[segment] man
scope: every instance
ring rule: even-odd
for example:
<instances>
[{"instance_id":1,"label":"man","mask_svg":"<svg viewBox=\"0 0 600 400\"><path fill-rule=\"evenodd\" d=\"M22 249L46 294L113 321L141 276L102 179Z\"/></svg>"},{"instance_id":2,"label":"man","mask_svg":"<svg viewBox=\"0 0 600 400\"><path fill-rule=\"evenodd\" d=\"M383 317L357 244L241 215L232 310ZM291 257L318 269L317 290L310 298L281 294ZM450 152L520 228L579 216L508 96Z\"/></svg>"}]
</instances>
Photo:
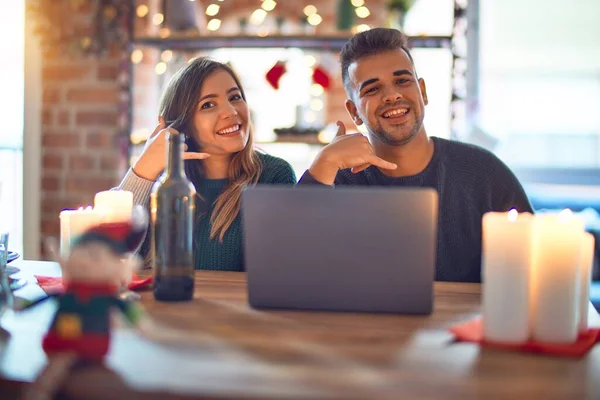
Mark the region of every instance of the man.
<instances>
[{"instance_id":1,"label":"man","mask_svg":"<svg viewBox=\"0 0 600 400\"><path fill-rule=\"evenodd\" d=\"M397 30L378 28L357 34L346 43L341 52L342 77L347 96L346 108L357 125L365 124L369 139L361 134L346 134L342 123L338 122L339 130L333 141L322 149L298 184L424 187L434 188L439 194L439 211L436 280L444 281L481 282L481 221L483 214L489 211L506 211L514 207L520 212L532 212L532 208L522 187L507 166L490 152L472 145L428 136L423 125L424 109L428 102L425 81L416 74L405 36Z\"/></svg>"}]
</instances>

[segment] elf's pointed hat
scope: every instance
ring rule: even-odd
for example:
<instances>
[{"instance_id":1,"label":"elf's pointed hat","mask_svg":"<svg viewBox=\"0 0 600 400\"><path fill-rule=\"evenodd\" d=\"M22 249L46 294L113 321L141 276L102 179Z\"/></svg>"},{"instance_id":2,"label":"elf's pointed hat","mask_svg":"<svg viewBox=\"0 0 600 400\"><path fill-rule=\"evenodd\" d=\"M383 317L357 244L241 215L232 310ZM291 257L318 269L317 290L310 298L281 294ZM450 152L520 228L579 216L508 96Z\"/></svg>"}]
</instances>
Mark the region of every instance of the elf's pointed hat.
<instances>
[{"instance_id":1,"label":"elf's pointed hat","mask_svg":"<svg viewBox=\"0 0 600 400\"><path fill-rule=\"evenodd\" d=\"M93 226L73 241L72 247L78 246L93 242L101 242L107 244L116 254L122 254L135 251L141 244L145 236L147 228L147 220L144 210L134 209L133 218L129 221L103 223Z\"/></svg>"}]
</instances>

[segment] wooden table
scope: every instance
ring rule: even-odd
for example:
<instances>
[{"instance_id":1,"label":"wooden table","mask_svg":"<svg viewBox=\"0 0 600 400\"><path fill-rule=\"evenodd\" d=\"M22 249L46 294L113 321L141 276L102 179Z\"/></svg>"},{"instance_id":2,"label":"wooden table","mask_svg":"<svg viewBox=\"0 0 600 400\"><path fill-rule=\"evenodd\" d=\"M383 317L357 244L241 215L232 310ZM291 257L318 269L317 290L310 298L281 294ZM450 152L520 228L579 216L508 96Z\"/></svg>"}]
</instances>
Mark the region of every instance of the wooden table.
<instances>
[{"instance_id":1,"label":"wooden table","mask_svg":"<svg viewBox=\"0 0 600 400\"><path fill-rule=\"evenodd\" d=\"M115 333L106 368L80 370L68 383L65 392L76 398L236 398L286 398L445 399L481 398L486 399L600 399L600 345L581 359L556 358L492 350L467 343L456 343L446 329L453 323L469 319L480 311L480 285L473 284L435 283L435 313L429 317L413 316L287 311L259 311L248 308L244 273L198 272L196 280L196 293L193 302L176 304L154 302L151 292L144 292L142 302L158 325L171 329L167 333L180 336L179 344L147 339L128 329L119 328ZM54 305L49 302L20 314L8 313L1 323L12 335L4 344L0 354L0 394L0 398L8 398L33 379L47 360L40 346L40 340L50 320ZM58 267L52 263L23 261L13 264L23 269L23 274L58 274ZM41 294L38 286L31 284L22 289L20 295L34 297Z\"/></svg>"}]
</instances>

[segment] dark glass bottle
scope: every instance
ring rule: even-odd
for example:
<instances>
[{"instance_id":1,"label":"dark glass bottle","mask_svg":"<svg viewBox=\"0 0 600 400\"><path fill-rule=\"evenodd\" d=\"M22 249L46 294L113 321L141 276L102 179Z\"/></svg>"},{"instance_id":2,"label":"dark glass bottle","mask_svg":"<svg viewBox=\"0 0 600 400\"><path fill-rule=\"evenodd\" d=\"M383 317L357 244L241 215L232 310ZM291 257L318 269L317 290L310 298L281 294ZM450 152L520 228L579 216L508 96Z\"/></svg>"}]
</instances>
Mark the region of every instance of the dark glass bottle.
<instances>
[{"instance_id":1,"label":"dark glass bottle","mask_svg":"<svg viewBox=\"0 0 600 400\"><path fill-rule=\"evenodd\" d=\"M184 134L169 134L167 138L168 144L167 168L154 185L151 194L152 256L154 272L154 296L156 300L165 301L186 301L193 299L194 287L194 259L193 252L194 234L195 200L196 192L193 185L186 176L183 166L183 156Z\"/></svg>"}]
</instances>

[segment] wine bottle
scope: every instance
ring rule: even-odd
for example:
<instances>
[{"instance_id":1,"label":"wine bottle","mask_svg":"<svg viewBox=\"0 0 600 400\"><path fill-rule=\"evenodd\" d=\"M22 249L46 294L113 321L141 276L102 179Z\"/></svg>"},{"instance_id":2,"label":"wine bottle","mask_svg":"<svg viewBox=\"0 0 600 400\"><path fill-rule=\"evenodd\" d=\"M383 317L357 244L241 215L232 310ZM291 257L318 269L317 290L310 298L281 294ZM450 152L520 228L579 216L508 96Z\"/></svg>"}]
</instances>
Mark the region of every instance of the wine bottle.
<instances>
[{"instance_id":1,"label":"wine bottle","mask_svg":"<svg viewBox=\"0 0 600 400\"><path fill-rule=\"evenodd\" d=\"M153 186L151 194L151 216L152 264L154 272L154 286L153 291L155 299L161 301L186 301L193 299L194 287L194 257L193 253L194 233L195 203L196 190L186 175L183 166L183 155L184 135L180 133L175 134L171 133L167 137L168 144L167 157L167 168Z\"/></svg>"}]
</instances>

